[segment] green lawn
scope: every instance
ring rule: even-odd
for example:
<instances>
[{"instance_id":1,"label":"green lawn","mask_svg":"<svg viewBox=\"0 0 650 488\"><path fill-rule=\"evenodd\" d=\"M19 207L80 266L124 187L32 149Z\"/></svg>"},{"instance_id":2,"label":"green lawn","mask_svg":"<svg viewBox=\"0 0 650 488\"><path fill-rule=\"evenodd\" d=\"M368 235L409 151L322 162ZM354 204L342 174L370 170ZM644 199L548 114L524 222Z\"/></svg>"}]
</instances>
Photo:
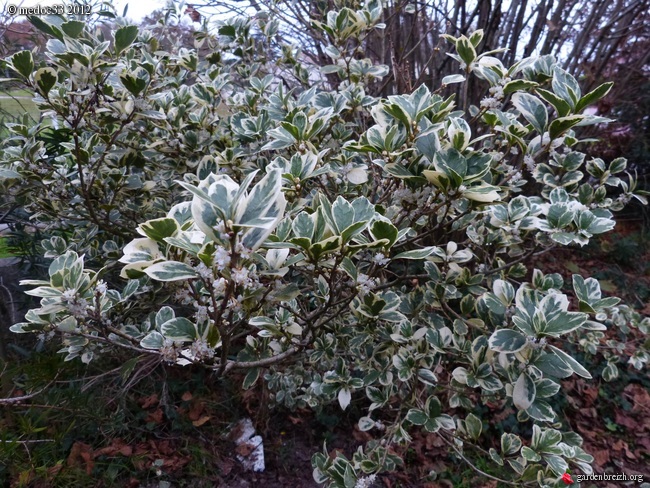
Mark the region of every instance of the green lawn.
<instances>
[{"instance_id":1,"label":"green lawn","mask_svg":"<svg viewBox=\"0 0 650 488\"><path fill-rule=\"evenodd\" d=\"M22 97L33 98L33 95L31 91L25 88L11 89L0 89L0 95L5 96Z\"/></svg>"},{"instance_id":2,"label":"green lawn","mask_svg":"<svg viewBox=\"0 0 650 488\"><path fill-rule=\"evenodd\" d=\"M38 119L39 111L32 100L33 96L29 91L21 89L7 91L0 89L0 117L19 117L28 111L34 118Z\"/></svg>"},{"instance_id":3,"label":"green lawn","mask_svg":"<svg viewBox=\"0 0 650 488\"><path fill-rule=\"evenodd\" d=\"M5 128L2 126L6 123L13 123L22 121L22 117L25 113L29 113L34 121L38 121L40 113L36 106L32 101L33 95L29 91L22 89L16 89L8 91L0 89L0 136L4 136Z\"/></svg>"}]
</instances>

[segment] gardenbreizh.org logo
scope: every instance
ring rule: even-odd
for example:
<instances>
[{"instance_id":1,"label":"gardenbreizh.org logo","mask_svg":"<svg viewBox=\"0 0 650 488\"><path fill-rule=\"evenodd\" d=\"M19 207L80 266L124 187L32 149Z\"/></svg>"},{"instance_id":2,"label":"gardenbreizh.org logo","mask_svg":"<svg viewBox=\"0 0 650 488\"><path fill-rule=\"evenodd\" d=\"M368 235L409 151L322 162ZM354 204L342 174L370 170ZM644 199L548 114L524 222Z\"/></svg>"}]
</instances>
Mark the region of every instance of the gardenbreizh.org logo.
<instances>
[{"instance_id":1,"label":"gardenbreizh.org logo","mask_svg":"<svg viewBox=\"0 0 650 488\"><path fill-rule=\"evenodd\" d=\"M580 475L572 475L568 472L562 475L561 479L566 485L570 485L574 483L578 483L590 481L629 481L641 483L644 481L644 475L628 474L602 474Z\"/></svg>"}]
</instances>

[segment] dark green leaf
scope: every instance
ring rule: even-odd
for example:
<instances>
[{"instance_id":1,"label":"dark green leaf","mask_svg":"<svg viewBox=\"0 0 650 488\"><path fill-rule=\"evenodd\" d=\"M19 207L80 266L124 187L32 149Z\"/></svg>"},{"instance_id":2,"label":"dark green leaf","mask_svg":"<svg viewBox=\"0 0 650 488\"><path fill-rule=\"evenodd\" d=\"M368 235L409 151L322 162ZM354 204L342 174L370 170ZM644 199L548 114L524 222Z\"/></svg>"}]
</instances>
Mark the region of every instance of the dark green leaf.
<instances>
[{"instance_id":1,"label":"dark green leaf","mask_svg":"<svg viewBox=\"0 0 650 488\"><path fill-rule=\"evenodd\" d=\"M54 68L47 67L37 70L34 76L34 80L41 94L42 95L47 98L48 94L57 81L57 72Z\"/></svg>"},{"instance_id":2,"label":"dark green leaf","mask_svg":"<svg viewBox=\"0 0 650 488\"><path fill-rule=\"evenodd\" d=\"M128 47L136 40L138 33L138 27L133 25L119 28L114 34L115 44L115 49L116 55L119 55L122 51Z\"/></svg>"},{"instance_id":3,"label":"dark green leaf","mask_svg":"<svg viewBox=\"0 0 650 488\"><path fill-rule=\"evenodd\" d=\"M65 22L61 24L61 28L65 34L75 39L78 38L83 31L86 24L80 21L75 21L71 21Z\"/></svg>"},{"instance_id":4,"label":"dark green leaf","mask_svg":"<svg viewBox=\"0 0 650 488\"><path fill-rule=\"evenodd\" d=\"M576 112L580 112L585 108L593 104L607 95L615 83L608 82L601 85L592 91L583 96L579 101L576 106Z\"/></svg>"},{"instance_id":5,"label":"dark green leaf","mask_svg":"<svg viewBox=\"0 0 650 488\"><path fill-rule=\"evenodd\" d=\"M140 225L139 228L146 236L155 241L160 242L164 242L164 238L173 236L179 229L177 222L172 218L165 217L148 221Z\"/></svg>"},{"instance_id":6,"label":"dark green leaf","mask_svg":"<svg viewBox=\"0 0 650 488\"><path fill-rule=\"evenodd\" d=\"M15 70L24 77L27 78L32 74L34 67L34 63L31 51L26 50L15 53L11 58L11 62Z\"/></svg>"},{"instance_id":7,"label":"dark green leaf","mask_svg":"<svg viewBox=\"0 0 650 488\"><path fill-rule=\"evenodd\" d=\"M133 76L132 74L127 73L120 75L120 79L125 88L131 93L136 96L145 89L147 83L145 79Z\"/></svg>"},{"instance_id":8,"label":"dark green leaf","mask_svg":"<svg viewBox=\"0 0 650 488\"><path fill-rule=\"evenodd\" d=\"M505 84L503 90L506 95L519 91L526 91L530 89L538 86L538 83L529 80L520 79L514 80L509 82Z\"/></svg>"},{"instance_id":9,"label":"dark green leaf","mask_svg":"<svg viewBox=\"0 0 650 488\"><path fill-rule=\"evenodd\" d=\"M571 128L577 125L585 119L585 116L581 115L569 115L571 116L561 117L552 121L549 128L549 135L552 140L562 135Z\"/></svg>"}]
</instances>

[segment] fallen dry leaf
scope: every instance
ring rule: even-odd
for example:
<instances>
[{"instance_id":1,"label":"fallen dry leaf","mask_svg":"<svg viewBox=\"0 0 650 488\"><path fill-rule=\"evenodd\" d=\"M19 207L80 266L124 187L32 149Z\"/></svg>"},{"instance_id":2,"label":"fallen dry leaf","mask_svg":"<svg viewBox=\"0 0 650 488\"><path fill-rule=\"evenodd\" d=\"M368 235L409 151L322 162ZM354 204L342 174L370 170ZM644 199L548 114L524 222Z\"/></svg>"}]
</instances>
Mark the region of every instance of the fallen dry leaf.
<instances>
[{"instance_id":1,"label":"fallen dry leaf","mask_svg":"<svg viewBox=\"0 0 650 488\"><path fill-rule=\"evenodd\" d=\"M91 446L82 442L78 441L73 444L66 462L68 466L75 467L85 465L87 474L90 475L94 467L94 460Z\"/></svg>"},{"instance_id":2,"label":"fallen dry leaf","mask_svg":"<svg viewBox=\"0 0 650 488\"><path fill-rule=\"evenodd\" d=\"M204 411L205 410L205 406L203 402L196 402L191 405L189 410L188 412L188 416L191 421L196 421L200 418L201 418Z\"/></svg>"},{"instance_id":3,"label":"fallen dry leaf","mask_svg":"<svg viewBox=\"0 0 650 488\"><path fill-rule=\"evenodd\" d=\"M199 418L199 419L192 422L193 426L198 427L202 426L204 424L209 421L211 417L206 415Z\"/></svg>"},{"instance_id":4,"label":"fallen dry leaf","mask_svg":"<svg viewBox=\"0 0 650 488\"><path fill-rule=\"evenodd\" d=\"M224 476L227 476L232 470L234 466L234 461L231 459L223 459L216 462L219 469Z\"/></svg>"},{"instance_id":5,"label":"fallen dry leaf","mask_svg":"<svg viewBox=\"0 0 650 488\"><path fill-rule=\"evenodd\" d=\"M104 455L107 456L115 456L118 454L127 457L131 456L133 452L133 448L120 439L114 439L110 445L100 449L94 451L93 454L94 458Z\"/></svg>"},{"instance_id":6,"label":"fallen dry leaf","mask_svg":"<svg viewBox=\"0 0 650 488\"><path fill-rule=\"evenodd\" d=\"M599 466L603 466L610 461L610 455L609 450L598 450L598 451L591 452L594 457L595 463Z\"/></svg>"},{"instance_id":7,"label":"fallen dry leaf","mask_svg":"<svg viewBox=\"0 0 650 488\"><path fill-rule=\"evenodd\" d=\"M51 479L55 477L56 477L63 467L63 464L59 462L55 465L47 469L48 478Z\"/></svg>"},{"instance_id":8,"label":"fallen dry leaf","mask_svg":"<svg viewBox=\"0 0 650 488\"><path fill-rule=\"evenodd\" d=\"M147 397L140 399L138 402L141 406L143 409L147 409L157 404L159 401L158 395L154 393L154 394L151 395Z\"/></svg>"},{"instance_id":9,"label":"fallen dry leaf","mask_svg":"<svg viewBox=\"0 0 650 488\"><path fill-rule=\"evenodd\" d=\"M163 412L161 408L157 408L156 410L152 412L147 416L145 420L147 423L151 422L156 424L160 424L163 420Z\"/></svg>"},{"instance_id":10,"label":"fallen dry leaf","mask_svg":"<svg viewBox=\"0 0 650 488\"><path fill-rule=\"evenodd\" d=\"M625 415L618 411L615 415L615 423L618 425L623 426L629 430L634 431L638 426L638 422L634 419L629 416Z\"/></svg>"}]
</instances>

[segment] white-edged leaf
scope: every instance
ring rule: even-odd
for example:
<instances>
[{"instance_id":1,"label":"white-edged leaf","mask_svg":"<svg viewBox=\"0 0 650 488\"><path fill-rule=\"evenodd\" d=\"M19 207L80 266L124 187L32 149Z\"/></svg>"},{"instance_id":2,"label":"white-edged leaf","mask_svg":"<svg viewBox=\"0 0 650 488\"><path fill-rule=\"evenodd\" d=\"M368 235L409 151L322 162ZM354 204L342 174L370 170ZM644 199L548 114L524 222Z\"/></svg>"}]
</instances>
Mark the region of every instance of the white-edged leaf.
<instances>
[{"instance_id":1,"label":"white-edged leaf","mask_svg":"<svg viewBox=\"0 0 650 488\"><path fill-rule=\"evenodd\" d=\"M468 434L473 440L477 440L480 436L482 429L482 423L480 419L474 414L470 413L465 420L465 428Z\"/></svg>"},{"instance_id":2,"label":"white-edged leaf","mask_svg":"<svg viewBox=\"0 0 650 488\"><path fill-rule=\"evenodd\" d=\"M469 188L462 192L462 194L465 198L482 203L489 203L500 200L500 196L498 192L499 188L495 186L487 184L482 182L480 185L476 185Z\"/></svg>"},{"instance_id":3,"label":"white-edged leaf","mask_svg":"<svg viewBox=\"0 0 650 488\"><path fill-rule=\"evenodd\" d=\"M0 168L0 179L16 179L21 178L21 176L18 172L11 170L3 168Z\"/></svg>"},{"instance_id":4,"label":"white-edged leaf","mask_svg":"<svg viewBox=\"0 0 650 488\"><path fill-rule=\"evenodd\" d=\"M158 244L153 240L149 238L137 238L128 243L123 249L124 256L119 259L119 262L124 263L149 262L159 258L163 257L158 247Z\"/></svg>"},{"instance_id":5,"label":"white-edged leaf","mask_svg":"<svg viewBox=\"0 0 650 488\"><path fill-rule=\"evenodd\" d=\"M161 332L164 337L170 340L187 342L192 341L198 338L198 334L195 325L185 317L177 317L162 324L161 328Z\"/></svg>"},{"instance_id":6,"label":"white-edged leaf","mask_svg":"<svg viewBox=\"0 0 650 488\"><path fill-rule=\"evenodd\" d=\"M513 402L516 407L522 410L526 410L532 404L535 399L536 393L536 389L535 384L531 377L526 373L522 372L516 382L513 389Z\"/></svg>"},{"instance_id":7,"label":"white-edged leaf","mask_svg":"<svg viewBox=\"0 0 650 488\"><path fill-rule=\"evenodd\" d=\"M513 353L518 352L526 346L527 340L525 335L517 331L510 329L501 329L494 332L489 339L489 345L490 349L498 352Z\"/></svg>"},{"instance_id":8,"label":"white-edged leaf","mask_svg":"<svg viewBox=\"0 0 650 488\"><path fill-rule=\"evenodd\" d=\"M159 349L163 347L164 343L164 337L157 331L153 331L146 335L140 342L140 346L145 349Z\"/></svg>"},{"instance_id":9,"label":"white-edged leaf","mask_svg":"<svg viewBox=\"0 0 650 488\"><path fill-rule=\"evenodd\" d=\"M339 390L338 397L338 401L342 409L344 410L349 406L351 399L351 391L347 388L341 388L343 389Z\"/></svg>"},{"instance_id":10,"label":"white-edged leaf","mask_svg":"<svg viewBox=\"0 0 650 488\"><path fill-rule=\"evenodd\" d=\"M518 92L512 95L512 102L522 115L535 129L539 134L543 134L546 130L548 123L548 114L545 105L536 97L527 93Z\"/></svg>"},{"instance_id":11,"label":"white-edged leaf","mask_svg":"<svg viewBox=\"0 0 650 488\"><path fill-rule=\"evenodd\" d=\"M551 469L557 476L561 476L566 473L569 467L567 462L560 456L556 455L544 455L543 457L546 462Z\"/></svg>"},{"instance_id":12,"label":"white-edged leaf","mask_svg":"<svg viewBox=\"0 0 650 488\"><path fill-rule=\"evenodd\" d=\"M197 272L187 264L174 261L162 261L154 264L143 271L152 278L158 281L174 281L190 279L199 277L198 276Z\"/></svg>"},{"instance_id":13,"label":"white-edged leaf","mask_svg":"<svg viewBox=\"0 0 650 488\"><path fill-rule=\"evenodd\" d=\"M569 367L578 375L582 377L588 379L593 378L589 371L584 368L578 361L565 352L552 345L548 345L551 351Z\"/></svg>"},{"instance_id":14,"label":"white-edged leaf","mask_svg":"<svg viewBox=\"0 0 650 488\"><path fill-rule=\"evenodd\" d=\"M423 425L427 422L428 418L425 412L419 409L410 409L406 416L406 420L415 425Z\"/></svg>"},{"instance_id":15,"label":"white-edged leaf","mask_svg":"<svg viewBox=\"0 0 650 488\"><path fill-rule=\"evenodd\" d=\"M360 418L358 424L359 430L363 432L368 431L375 427L376 426L376 422L369 417L365 416Z\"/></svg>"},{"instance_id":16,"label":"white-edged leaf","mask_svg":"<svg viewBox=\"0 0 650 488\"><path fill-rule=\"evenodd\" d=\"M160 329L161 326L166 322L175 318L175 312L171 307L167 306L163 306L156 314L155 319L155 323L156 327Z\"/></svg>"},{"instance_id":17,"label":"white-edged leaf","mask_svg":"<svg viewBox=\"0 0 650 488\"><path fill-rule=\"evenodd\" d=\"M347 180L352 184L356 185L365 184L368 180L368 170L364 167L356 167L349 171L346 175Z\"/></svg>"},{"instance_id":18,"label":"white-edged leaf","mask_svg":"<svg viewBox=\"0 0 650 488\"><path fill-rule=\"evenodd\" d=\"M423 259L431 255L434 251L436 247L426 247L424 248L407 251L400 253L393 258L393 260L400 259Z\"/></svg>"},{"instance_id":19,"label":"white-edged leaf","mask_svg":"<svg viewBox=\"0 0 650 488\"><path fill-rule=\"evenodd\" d=\"M466 78L462 75L458 74L454 74L443 77L441 81L442 85L447 85L451 84L464 82Z\"/></svg>"},{"instance_id":20,"label":"white-edged leaf","mask_svg":"<svg viewBox=\"0 0 650 488\"><path fill-rule=\"evenodd\" d=\"M501 452L506 456L511 455L519 451L522 445L521 439L515 434L509 433L504 433L501 437Z\"/></svg>"}]
</instances>

